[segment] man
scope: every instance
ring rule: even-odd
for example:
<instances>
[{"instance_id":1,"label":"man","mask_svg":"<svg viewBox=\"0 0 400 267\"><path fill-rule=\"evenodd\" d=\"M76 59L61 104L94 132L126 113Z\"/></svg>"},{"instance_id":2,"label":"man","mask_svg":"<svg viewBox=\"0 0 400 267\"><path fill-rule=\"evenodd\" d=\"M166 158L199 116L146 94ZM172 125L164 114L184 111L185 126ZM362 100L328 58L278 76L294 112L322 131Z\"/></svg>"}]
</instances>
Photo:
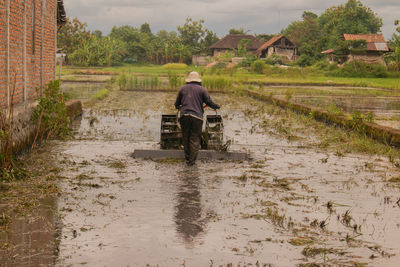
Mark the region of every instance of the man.
<instances>
[{"instance_id":1,"label":"man","mask_svg":"<svg viewBox=\"0 0 400 267\"><path fill-rule=\"evenodd\" d=\"M180 89L175 103L175 107L180 110L180 117L179 119L182 131L183 139L183 143L186 162L188 166L194 165L201 145L201 139L203 120L204 109L203 108L203 103L214 109L218 109L221 107L212 101L206 89L202 86L200 77L197 72L191 72L186 80L186 84Z\"/></svg>"}]
</instances>

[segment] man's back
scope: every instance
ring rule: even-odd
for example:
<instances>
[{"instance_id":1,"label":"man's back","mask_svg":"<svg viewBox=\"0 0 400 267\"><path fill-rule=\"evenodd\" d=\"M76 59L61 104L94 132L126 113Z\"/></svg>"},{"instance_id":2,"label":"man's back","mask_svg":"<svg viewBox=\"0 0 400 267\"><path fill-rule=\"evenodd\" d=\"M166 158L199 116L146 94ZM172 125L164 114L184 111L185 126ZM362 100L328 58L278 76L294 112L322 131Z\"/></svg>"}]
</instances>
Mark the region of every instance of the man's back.
<instances>
[{"instance_id":1,"label":"man's back","mask_svg":"<svg viewBox=\"0 0 400 267\"><path fill-rule=\"evenodd\" d=\"M189 113L193 113L198 116L202 117L204 112L203 103L215 109L220 107L212 101L206 89L197 83L188 83L181 88L179 92L175 103L175 107L180 109L181 114Z\"/></svg>"}]
</instances>

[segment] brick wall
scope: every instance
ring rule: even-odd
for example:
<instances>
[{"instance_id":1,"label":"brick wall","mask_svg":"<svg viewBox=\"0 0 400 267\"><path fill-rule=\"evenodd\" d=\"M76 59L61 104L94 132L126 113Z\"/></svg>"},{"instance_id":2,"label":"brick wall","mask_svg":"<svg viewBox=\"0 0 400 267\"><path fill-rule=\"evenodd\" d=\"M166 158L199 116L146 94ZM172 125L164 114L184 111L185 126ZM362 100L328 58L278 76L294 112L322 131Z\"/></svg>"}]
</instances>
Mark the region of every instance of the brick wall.
<instances>
[{"instance_id":1,"label":"brick wall","mask_svg":"<svg viewBox=\"0 0 400 267\"><path fill-rule=\"evenodd\" d=\"M36 98L41 91L41 85L45 85L55 77L55 63L56 13L57 5L56 0L8 0L10 4L8 20L9 20L9 33L8 37L9 47L8 66L9 72L8 79L10 100L12 99L14 104L21 103L25 100L31 100ZM7 104L7 30L7 11L5 1L0 1L0 107L5 108Z\"/></svg>"},{"instance_id":2,"label":"brick wall","mask_svg":"<svg viewBox=\"0 0 400 267\"><path fill-rule=\"evenodd\" d=\"M6 77L6 41L5 43L6 37L6 6L5 1L0 1L0 107L3 107L5 105L6 97L6 81L5 83Z\"/></svg>"}]
</instances>

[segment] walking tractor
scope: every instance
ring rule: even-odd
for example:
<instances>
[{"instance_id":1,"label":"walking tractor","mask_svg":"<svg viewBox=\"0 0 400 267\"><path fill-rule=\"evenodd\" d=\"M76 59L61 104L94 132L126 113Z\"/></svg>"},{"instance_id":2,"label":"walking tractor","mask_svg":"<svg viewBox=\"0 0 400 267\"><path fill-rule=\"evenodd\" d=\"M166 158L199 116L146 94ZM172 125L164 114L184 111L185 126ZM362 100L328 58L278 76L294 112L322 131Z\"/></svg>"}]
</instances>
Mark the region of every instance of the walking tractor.
<instances>
[{"instance_id":1,"label":"walking tractor","mask_svg":"<svg viewBox=\"0 0 400 267\"><path fill-rule=\"evenodd\" d=\"M222 116L216 113L216 114L205 116L205 124L203 128L201 142L201 149L198 156L199 159L224 160L233 160L242 161L248 159L248 155L246 152L234 151L229 152L228 149L230 144L229 140L224 143L224 128ZM150 150L136 149L133 154L133 157L138 158L160 159L165 158L184 158L182 139L182 134L178 119L178 115L176 114L168 115L164 114L161 116L160 139L160 149Z\"/></svg>"},{"instance_id":2,"label":"walking tractor","mask_svg":"<svg viewBox=\"0 0 400 267\"><path fill-rule=\"evenodd\" d=\"M207 115L206 117L205 128L202 133L201 145L201 149L206 150L215 150L220 151L227 150L227 145L223 143L223 124L221 115L216 114L214 115ZM178 120L178 115L162 115L161 122L161 126L160 145L161 149L183 149L182 142L182 135Z\"/></svg>"}]
</instances>

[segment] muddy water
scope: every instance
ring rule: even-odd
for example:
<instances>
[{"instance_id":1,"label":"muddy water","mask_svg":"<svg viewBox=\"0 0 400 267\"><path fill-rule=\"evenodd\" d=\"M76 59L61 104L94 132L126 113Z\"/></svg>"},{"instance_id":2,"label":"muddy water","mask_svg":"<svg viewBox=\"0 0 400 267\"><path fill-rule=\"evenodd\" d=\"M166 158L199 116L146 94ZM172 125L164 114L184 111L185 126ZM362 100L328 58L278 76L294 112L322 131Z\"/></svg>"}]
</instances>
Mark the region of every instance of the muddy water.
<instances>
[{"instance_id":1,"label":"muddy water","mask_svg":"<svg viewBox=\"0 0 400 267\"><path fill-rule=\"evenodd\" d=\"M73 99L89 99L95 94L99 91L103 89L105 85L105 82L96 83L94 82L63 82L61 85L61 90L65 93L66 93Z\"/></svg>"},{"instance_id":2,"label":"muddy water","mask_svg":"<svg viewBox=\"0 0 400 267\"><path fill-rule=\"evenodd\" d=\"M359 263L366 263L372 266L392 266L399 261L400 225L399 186L386 181L400 174L386 159L356 155L339 157L325 151L319 151L301 142L289 142L272 129L265 129L260 126L263 121L275 119L266 114L252 114L262 102L244 98L220 95L214 97L217 103L222 103L226 138L232 140L232 150L249 150L253 157L251 162L198 162L195 167L188 167L182 162L141 160L130 157L135 148L158 148L160 120L161 114L173 112L171 108L175 95L164 93L147 93L123 92L105 104L86 111L81 122L75 125L77 133L75 141L60 143L54 151L66 169L61 186L64 193L58 204L63 224L58 265L67 266L216 266L231 264L235 266L291 266L308 263L349 266Z\"/></svg>"},{"instance_id":3,"label":"muddy water","mask_svg":"<svg viewBox=\"0 0 400 267\"><path fill-rule=\"evenodd\" d=\"M363 113L372 112L376 117L375 122L381 125L390 127L400 129L400 110L399 97L375 97L361 96L357 97L353 96L321 96L317 97L309 96L295 96L294 99L296 102L308 104L326 109L329 105L333 104L341 108L347 113L351 113L355 111L359 111Z\"/></svg>"},{"instance_id":4,"label":"muddy water","mask_svg":"<svg viewBox=\"0 0 400 267\"><path fill-rule=\"evenodd\" d=\"M53 266L57 257L57 250L58 222L56 216L57 212L55 206L54 199L48 198L44 199L40 199L35 213L24 217L19 216L19 214L5 210L13 215L9 217L10 222L8 229L0 234L0 266L10 267L15 266Z\"/></svg>"}]
</instances>

